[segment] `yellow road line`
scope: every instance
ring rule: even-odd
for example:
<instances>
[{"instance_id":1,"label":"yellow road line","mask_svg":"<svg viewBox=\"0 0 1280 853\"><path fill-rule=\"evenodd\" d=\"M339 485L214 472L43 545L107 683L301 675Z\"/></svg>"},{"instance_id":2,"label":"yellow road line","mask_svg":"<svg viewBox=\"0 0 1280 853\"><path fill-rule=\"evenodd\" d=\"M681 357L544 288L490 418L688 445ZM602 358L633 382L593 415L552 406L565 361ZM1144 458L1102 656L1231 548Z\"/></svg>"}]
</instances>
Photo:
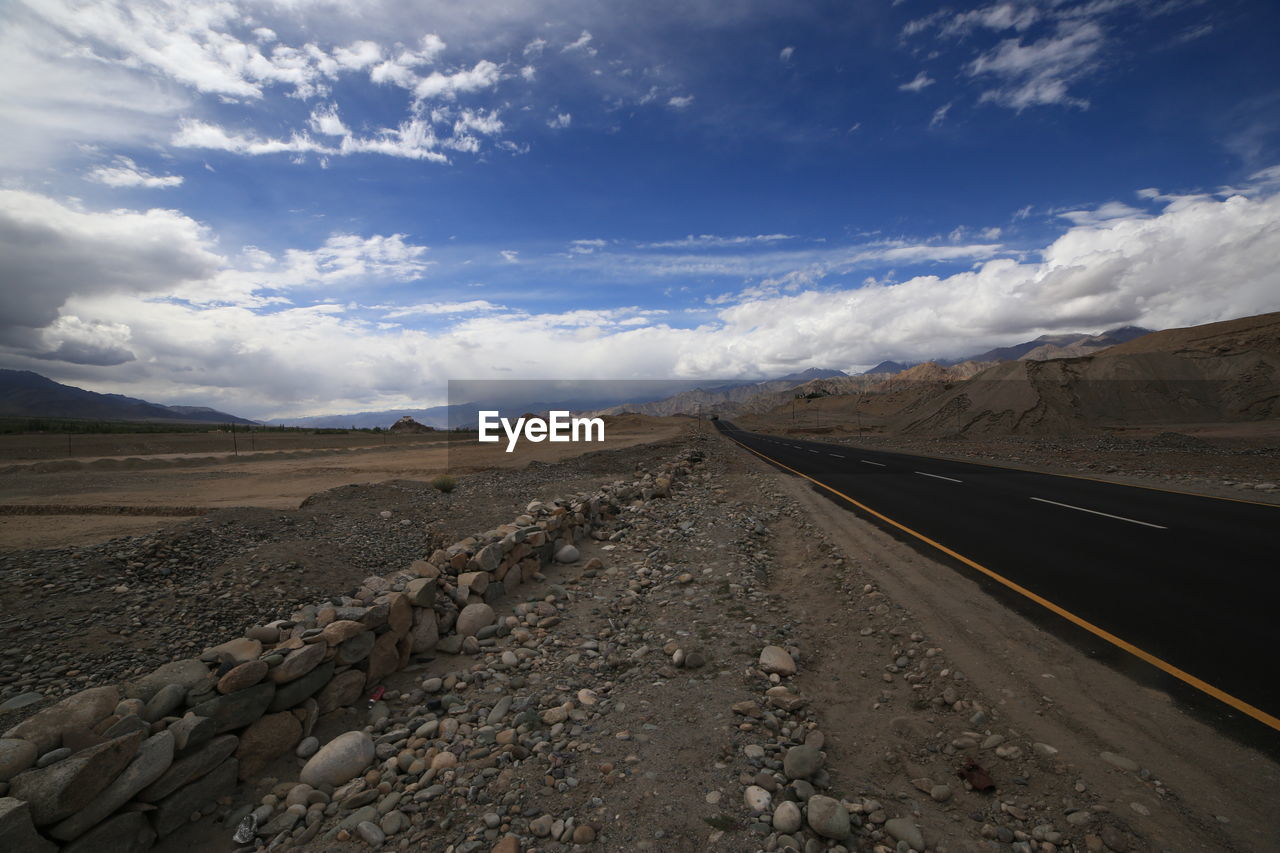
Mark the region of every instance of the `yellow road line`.
<instances>
[{"instance_id":1,"label":"yellow road line","mask_svg":"<svg viewBox=\"0 0 1280 853\"><path fill-rule=\"evenodd\" d=\"M855 499L824 483L759 452L726 434L730 440L752 453L825 489L853 505L995 580L999 583L1119 648L1156 667L1166 673L1280 732L1280 719L1245 702L1126 641L973 560L869 507Z\"/></svg>"}]
</instances>

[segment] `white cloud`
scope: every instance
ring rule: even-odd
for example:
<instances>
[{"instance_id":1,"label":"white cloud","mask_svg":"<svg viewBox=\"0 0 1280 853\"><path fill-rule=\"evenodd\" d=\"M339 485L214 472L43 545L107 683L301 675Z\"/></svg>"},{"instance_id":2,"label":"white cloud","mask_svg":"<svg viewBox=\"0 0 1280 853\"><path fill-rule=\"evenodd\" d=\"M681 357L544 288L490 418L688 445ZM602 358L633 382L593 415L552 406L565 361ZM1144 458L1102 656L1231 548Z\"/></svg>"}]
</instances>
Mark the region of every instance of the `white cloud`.
<instances>
[{"instance_id":1,"label":"white cloud","mask_svg":"<svg viewBox=\"0 0 1280 853\"><path fill-rule=\"evenodd\" d=\"M198 402L249 415L388 408L420 400L448 376L509 377L510 352L524 353L520 373L537 379L561 377L569 363L585 377L608 378L624 363L637 377L762 375L809 366L852 366L882 359L956 355L1053 331L1094 330L1127 323L1158 327L1189 325L1280 308L1280 194L1255 184L1244 195L1172 197L1157 213L1129 213L1103 204L1098 222L1072 226L1034 258L992 258L965 272L836 288L829 273L851 267L812 265L810 256L797 252L792 270L752 286L693 328L674 328L660 314L640 308L534 312L483 301L411 301L402 306L378 306L402 319L442 317L447 326L434 332L360 319L363 313L344 304L277 305L264 312L251 304L154 300L180 279L179 295L232 284L224 259L212 253L208 237L196 223L171 211L87 213L29 194L0 198L0 264L6 281L31 276L57 284L59 296L34 313L20 303L45 288L6 288L4 317L26 317L27 340L9 333L4 363L82 379L81 383L163 401ZM306 295L367 277L406 280L423 274L425 250L402 238L335 235L318 249L286 251L279 257L247 251L239 282ZM899 263L922 257L974 257L978 247L888 243L844 249L848 257ZM60 247L54 254L29 249L37 237ZM14 348L45 356L23 359Z\"/></svg>"},{"instance_id":2,"label":"white cloud","mask_svg":"<svg viewBox=\"0 0 1280 853\"><path fill-rule=\"evenodd\" d=\"M572 254L582 255L587 254L592 254L599 249L603 248L608 244L605 239L582 239L571 241L569 251Z\"/></svg>"},{"instance_id":3,"label":"white cloud","mask_svg":"<svg viewBox=\"0 0 1280 853\"><path fill-rule=\"evenodd\" d=\"M583 30L578 38L574 41L565 45L560 52L582 51L592 56L596 55L596 50L590 46L593 39L592 34L586 30Z\"/></svg>"},{"instance_id":4,"label":"white cloud","mask_svg":"<svg viewBox=\"0 0 1280 853\"><path fill-rule=\"evenodd\" d=\"M417 279L427 270L429 264L424 257L428 247L406 243L404 234L380 235L362 237L352 234L334 234L318 249L309 251L292 249L285 252L282 271L272 282L273 286L326 286L364 279L405 282Z\"/></svg>"},{"instance_id":5,"label":"white cloud","mask_svg":"<svg viewBox=\"0 0 1280 853\"><path fill-rule=\"evenodd\" d=\"M171 140L171 144L178 147L200 148L252 155L283 153L307 153L338 154L338 150L315 141L304 133L295 133L289 140L263 138L253 135L234 133L204 121L188 119L181 122L178 131Z\"/></svg>"},{"instance_id":6,"label":"white cloud","mask_svg":"<svg viewBox=\"0 0 1280 853\"><path fill-rule=\"evenodd\" d=\"M312 111L308 124L314 132L332 136L349 136L350 132L340 118L336 105L330 105L326 107L318 107Z\"/></svg>"},{"instance_id":7,"label":"white cloud","mask_svg":"<svg viewBox=\"0 0 1280 853\"><path fill-rule=\"evenodd\" d=\"M559 113L551 119L547 121L547 126L554 129L564 129L570 126L573 116L569 113Z\"/></svg>"},{"instance_id":8,"label":"white cloud","mask_svg":"<svg viewBox=\"0 0 1280 853\"><path fill-rule=\"evenodd\" d=\"M100 62L151 71L202 92L245 98L260 98L266 85L290 86L299 97L309 97L323 91L329 74L328 55L311 43L297 48L275 42L269 51L259 27L255 43L244 42L231 33L241 22L243 13L232 3L190 3L185 0L157 0L148 4L97 3L88 8L66 0L46 0L28 8L78 43L89 47Z\"/></svg>"},{"instance_id":9,"label":"white cloud","mask_svg":"<svg viewBox=\"0 0 1280 853\"><path fill-rule=\"evenodd\" d=\"M168 188L181 185L185 179L181 176L175 175L156 176L137 166L130 157L118 156L110 166L97 167L86 174L86 179L114 187Z\"/></svg>"},{"instance_id":10,"label":"white cloud","mask_svg":"<svg viewBox=\"0 0 1280 853\"><path fill-rule=\"evenodd\" d=\"M991 76L999 81L997 87L984 92L980 100L993 102L1020 110L1032 106L1056 104L1087 107L1088 101L1069 94L1068 87L1070 83L1094 69L1093 63L1105 40L1102 27L1091 21L1061 23L1055 34L1028 44L1017 38L1003 41L996 48L981 55L969 64L966 71L973 77Z\"/></svg>"},{"instance_id":11,"label":"white cloud","mask_svg":"<svg viewBox=\"0 0 1280 853\"><path fill-rule=\"evenodd\" d=\"M930 120L929 127L932 129L941 126L945 121L954 102L949 102L934 110Z\"/></svg>"},{"instance_id":12,"label":"white cloud","mask_svg":"<svg viewBox=\"0 0 1280 853\"><path fill-rule=\"evenodd\" d=\"M1041 18L1042 14L1038 8L1031 4L998 3L993 5L962 13L958 13L943 25L942 32L948 35L963 35L978 27L999 31L1010 29L1024 32Z\"/></svg>"},{"instance_id":13,"label":"white cloud","mask_svg":"<svg viewBox=\"0 0 1280 853\"><path fill-rule=\"evenodd\" d=\"M673 96L667 102L669 106L675 109L684 109L691 105L696 97L692 95L685 95L683 96Z\"/></svg>"},{"instance_id":14,"label":"white cloud","mask_svg":"<svg viewBox=\"0 0 1280 853\"><path fill-rule=\"evenodd\" d=\"M519 262L519 252L515 250L501 250L500 253L506 263L514 264Z\"/></svg>"},{"instance_id":15,"label":"white cloud","mask_svg":"<svg viewBox=\"0 0 1280 853\"><path fill-rule=\"evenodd\" d=\"M361 70L379 63L382 58L382 49L376 42L365 40L359 40L346 47L335 48L332 53L333 60L343 68L353 70Z\"/></svg>"},{"instance_id":16,"label":"white cloud","mask_svg":"<svg viewBox=\"0 0 1280 853\"><path fill-rule=\"evenodd\" d=\"M779 52L779 60L784 63L789 62L795 51L795 46L786 46Z\"/></svg>"},{"instance_id":17,"label":"white cloud","mask_svg":"<svg viewBox=\"0 0 1280 853\"><path fill-rule=\"evenodd\" d=\"M1142 211L1118 201L1109 201L1091 210L1074 210L1062 212L1057 215L1077 225L1098 225L1113 220L1140 217L1145 215ZM1142 190L1137 194L1142 198Z\"/></svg>"},{"instance_id":18,"label":"white cloud","mask_svg":"<svg viewBox=\"0 0 1280 853\"><path fill-rule=\"evenodd\" d=\"M469 300L467 301L423 303L395 308L386 312L384 316L388 319L397 319L418 316L429 316L452 315L468 313L500 311L506 310L503 306L492 303L486 300Z\"/></svg>"},{"instance_id":19,"label":"white cloud","mask_svg":"<svg viewBox=\"0 0 1280 853\"><path fill-rule=\"evenodd\" d=\"M501 77L501 71L498 65L488 60L480 60L473 68L446 74L436 71L418 81L413 88L415 96L420 99L442 98L448 100L456 98L459 93L473 92L494 87Z\"/></svg>"},{"instance_id":20,"label":"white cloud","mask_svg":"<svg viewBox=\"0 0 1280 853\"><path fill-rule=\"evenodd\" d=\"M522 52L525 57L533 58L541 55L549 42L541 38L536 38L525 45Z\"/></svg>"},{"instance_id":21,"label":"white cloud","mask_svg":"<svg viewBox=\"0 0 1280 853\"><path fill-rule=\"evenodd\" d=\"M754 244L767 244L782 241L798 239L795 235L779 234L766 234L750 236L731 236L705 235L689 235L680 239L642 244L640 248L709 248L736 247Z\"/></svg>"},{"instance_id":22,"label":"white cloud","mask_svg":"<svg viewBox=\"0 0 1280 853\"><path fill-rule=\"evenodd\" d=\"M922 69L912 81L897 86L899 90L917 93L922 91L929 86L934 84L936 81L928 77Z\"/></svg>"},{"instance_id":23,"label":"white cloud","mask_svg":"<svg viewBox=\"0 0 1280 853\"><path fill-rule=\"evenodd\" d=\"M56 322L60 308L74 294L165 292L185 282L202 282L214 276L221 262L205 229L178 211L155 209L144 212L121 210L95 214L32 192L0 190L0 296L0 343L31 349L39 345L34 333Z\"/></svg>"},{"instance_id":24,"label":"white cloud","mask_svg":"<svg viewBox=\"0 0 1280 853\"><path fill-rule=\"evenodd\" d=\"M455 137L466 135L473 131L486 135L494 135L500 133L504 128L504 122L499 118L497 110L485 111L475 111L468 109L463 109L454 122L453 131Z\"/></svg>"},{"instance_id":25,"label":"white cloud","mask_svg":"<svg viewBox=\"0 0 1280 853\"><path fill-rule=\"evenodd\" d=\"M346 130L335 113L319 112L312 115L311 126L322 133L338 132L340 126L344 134L335 145L318 141L305 133L296 132L288 139L261 138L255 135L235 133L199 120L184 120L170 143L178 147L201 148L248 155L265 155L285 153L342 156L357 154L373 154L446 163L449 159L440 149L445 147L470 152L478 150L480 142L468 133L473 130L483 133L496 132L503 126L495 113L478 113L464 110L452 123L454 135L440 138L428 120L417 118L405 121L395 128L382 128L367 136L357 136Z\"/></svg>"}]
</instances>

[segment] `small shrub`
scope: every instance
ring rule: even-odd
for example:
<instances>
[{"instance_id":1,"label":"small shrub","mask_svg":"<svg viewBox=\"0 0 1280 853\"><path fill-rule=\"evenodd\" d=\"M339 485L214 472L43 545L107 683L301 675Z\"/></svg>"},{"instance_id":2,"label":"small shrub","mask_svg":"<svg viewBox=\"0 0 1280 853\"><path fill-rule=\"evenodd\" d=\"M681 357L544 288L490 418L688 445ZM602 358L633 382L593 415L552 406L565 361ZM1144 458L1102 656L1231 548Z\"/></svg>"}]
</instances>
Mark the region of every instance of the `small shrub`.
<instances>
[{"instance_id":1,"label":"small shrub","mask_svg":"<svg viewBox=\"0 0 1280 853\"><path fill-rule=\"evenodd\" d=\"M456 484L455 480L451 477L447 475L438 475L430 481L430 485L439 491L445 493L449 493L455 488Z\"/></svg>"}]
</instances>

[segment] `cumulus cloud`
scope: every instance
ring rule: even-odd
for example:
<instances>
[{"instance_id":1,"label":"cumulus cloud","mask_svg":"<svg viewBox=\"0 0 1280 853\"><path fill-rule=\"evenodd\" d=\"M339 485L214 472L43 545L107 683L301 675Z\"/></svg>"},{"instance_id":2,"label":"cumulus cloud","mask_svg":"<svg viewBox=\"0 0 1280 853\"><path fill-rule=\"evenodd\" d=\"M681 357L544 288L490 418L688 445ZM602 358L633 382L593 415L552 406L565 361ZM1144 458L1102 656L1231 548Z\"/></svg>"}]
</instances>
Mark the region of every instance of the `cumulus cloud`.
<instances>
[{"instance_id":1,"label":"cumulus cloud","mask_svg":"<svg viewBox=\"0 0 1280 853\"><path fill-rule=\"evenodd\" d=\"M340 118L336 105L314 109L309 119L309 125L314 132L332 136L349 136L350 132Z\"/></svg>"},{"instance_id":2,"label":"cumulus cloud","mask_svg":"<svg viewBox=\"0 0 1280 853\"><path fill-rule=\"evenodd\" d=\"M572 117L571 113L559 113L551 119L547 121L547 126L553 129L563 129L567 128L571 125Z\"/></svg>"},{"instance_id":3,"label":"cumulus cloud","mask_svg":"<svg viewBox=\"0 0 1280 853\"><path fill-rule=\"evenodd\" d=\"M691 105L696 97L692 95L684 95L682 96L673 96L668 100L667 105L675 109L684 109Z\"/></svg>"},{"instance_id":4,"label":"cumulus cloud","mask_svg":"<svg viewBox=\"0 0 1280 853\"><path fill-rule=\"evenodd\" d=\"M3 189L0 193L0 290L0 344L32 349L41 345L37 332L57 322L60 309L73 294L127 293L131 294L164 293L186 283L207 280L215 274L221 262L205 229L190 218L171 210L88 212L35 193Z\"/></svg>"},{"instance_id":5,"label":"cumulus cloud","mask_svg":"<svg viewBox=\"0 0 1280 853\"><path fill-rule=\"evenodd\" d=\"M641 377L764 375L806 366L853 367L881 360L952 356L1053 331L1094 330L1130 323L1159 328L1206 322L1280 309L1280 189L1267 173L1227 194L1147 195L1140 208L1115 202L1061 213L1065 231L1037 253L1008 256L998 244L889 241L861 246L789 249L788 242L740 245L742 253L635 254L655 263L704 262L732 275L754 277L748 287L713 306L692 326L646 309L584 306L574 311L541 311L510 296L502 301L431 299L416 285L399 304L379 305L375 319L344 295L333 303L297 304L297 300L349 293L352 282L412 282L428 273L427 249L402 236L336 234L314 249L280 251L247 250L235 264L216 253L200 225L172 211L90 213L30 193L0 193L0 275L28 286L5 289L5 365L33 367L80 360L81 377L112 377L113 389L157 400L190 399L252 416L392 407L422 400L451 376L509 377L511 351L529 354L519 367L530 378L556 378L571 363L584 378L612 378L619 363ZM860 264L897 265L947 257L978 263L948 274L882 277L858 286L844 280ZM253 295L285 293L290 299L266 306L248 299L197 301L194 294L238 287ZM561 257L565 270L573 264L617 261L614 252ZM596 250L600 238L586 238L573 244ZM433 329L413 328L414 319L430 318ZM528 261L536 272L545 255Z\"/></svg>"},{"instance_id":6,"label":"cumulus cloud","mask_svg":"<svg viewBox=\"0 0 1280 853\"><path fill-rule=\"evenodd\" d=\"M168 188L181 185L184 180L182 176L172 175L156 176L137 166L131 158L120 156L115 159L112 165L99 167L92 170L84 176L89 180L114 187Z\"/></svg>"},{"instance_id":7,"label":"cumulus cloud","mask_svg":"<svg viewBox=\"0 0 1280 853\"><path fill-rule=\"evenodd\" d=\"M465 69L449 74L436 71L418 81L412 88L416 97L423 100L438 98L453 100L461 93L474 92L496 86L501 76L501 70L498 65L488 60L482 60L469 69Z\"/></svg>"},{"instance_id":8,"label":"cumulus cloud","mask_svg":"<svg viewBox=\"0 0 1280 853\"><path fill-rule=\"evenodd\" d=\"M795 51L795 46L786 46L779 52L779 60L784 63L789 62Z\"/></svg>"}]
</instances>

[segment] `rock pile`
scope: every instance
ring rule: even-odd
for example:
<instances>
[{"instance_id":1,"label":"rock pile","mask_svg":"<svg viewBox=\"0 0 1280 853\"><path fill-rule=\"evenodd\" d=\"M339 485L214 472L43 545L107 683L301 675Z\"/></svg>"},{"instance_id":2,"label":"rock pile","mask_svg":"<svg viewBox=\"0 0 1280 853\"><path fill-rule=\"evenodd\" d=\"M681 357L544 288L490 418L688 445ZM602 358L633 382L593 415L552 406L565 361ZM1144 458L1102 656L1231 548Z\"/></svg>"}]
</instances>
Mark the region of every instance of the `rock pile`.
<instances>
[{"instance_id":1,"label":"rock pile","mask_svg":"<svg viewBox=\"0 0 1280 853\"><path fill-rule=\"evenodd\" d=\"M80 691L20 722L0 738L0 849L37 852L144 851L192 819L211 812L242 781L256 778L273 759L291 752L308 759L297 783L283 783L277 797L246 816L236 840L262 839L272 847L303 845L319 833L325 816L350 811L325 837L357 835L375 847L407 826L414 807L446 794L460 758L486 757L485 778L532 753L516 741L519 728L535 723L556 732L589 716L598 699L590 690L543 712L501 701L461 719L447 715L469 683L454 676L425 684L413 717L392 718L385 703L374 703L372 731L349 731L321 746L312 733L320 716L354 704L424 652L478 654L509 634L518 641L558 624L560 610L549 601L518 605L515 615L499 622L493 605L527 579L540 579L547 564L578 561L577 542L608 536L602 528L625 507L667 497L701 454L689 453L651 473L586 494L549 502L534 501L512 522L463 539L387 576L368 576L353 594L302 607L289 618L251 627L243 636L209 647L199 657L173 661L133 681ZM548 816L531 828L534 835L582 844L594 840L594 827ZM397 791L381 779L380 766L416 780ZM518 670L521 654L507 650L502 665ZM462 730L475 746L468 754L453 737ZM499 830L507 821L497 811L490 822Z\"/></svg>"},{"instance_id":2,"label":"rock pile","mask_svg":"<svg viewBox=\"0 0 1280 853\"><path fill-rule=\"evenodd\" d=\"M389 429L390 432L400 434L417 434L435 432L434 428L417 422L412 416L406 415L395 422Z\"/></svg>"}]
</instances>

